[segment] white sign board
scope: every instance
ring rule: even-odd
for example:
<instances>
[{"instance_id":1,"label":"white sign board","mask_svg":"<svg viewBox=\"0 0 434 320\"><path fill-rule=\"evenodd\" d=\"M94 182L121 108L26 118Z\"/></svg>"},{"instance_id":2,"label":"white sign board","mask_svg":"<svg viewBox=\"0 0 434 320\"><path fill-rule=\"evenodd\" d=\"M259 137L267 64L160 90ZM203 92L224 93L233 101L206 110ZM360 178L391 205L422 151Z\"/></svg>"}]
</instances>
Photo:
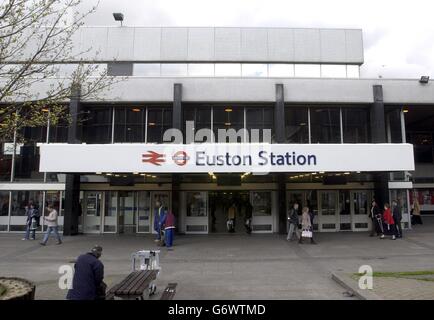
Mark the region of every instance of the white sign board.
<instances>
[{"instance_id":1,"label":"white sign board","mask_svg":"<svg viewBox=\"0 0 434 320\"><path fill-rule=\"evenodd\" d=\"M190 173L255 172L259 173L278 172L323 172L390 171L414 171L413 145L409 144L240 144L219 144L108 144L44 144L40 145L40 172L79 173L126 173L130 172L145 173Z\"/></svg>"}]
</instances>

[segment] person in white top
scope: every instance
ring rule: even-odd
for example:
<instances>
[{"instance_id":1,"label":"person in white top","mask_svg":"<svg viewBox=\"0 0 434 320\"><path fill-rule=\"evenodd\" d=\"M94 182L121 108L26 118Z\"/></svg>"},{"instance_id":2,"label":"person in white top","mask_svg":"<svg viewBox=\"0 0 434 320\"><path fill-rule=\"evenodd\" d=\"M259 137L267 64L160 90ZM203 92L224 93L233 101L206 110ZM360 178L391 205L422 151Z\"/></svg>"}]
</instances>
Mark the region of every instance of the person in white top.
<instances>
[{"instance_id":1,"label":"person in white top","mask_svg":"<svg viewBox=\"0 0 434 320\"><path fill-rule=\"evenodd\" d=\"M62 242L60 236L58 232L58 224L57 222L58 218L58 214L51 204L47 207L49 212L49 216L44 217L45 222L47 226L47 230L43 240L40 244L45 246L52 231L56 235L57 239L57 244L61 244Z\"/></svg>"}]
</instances>

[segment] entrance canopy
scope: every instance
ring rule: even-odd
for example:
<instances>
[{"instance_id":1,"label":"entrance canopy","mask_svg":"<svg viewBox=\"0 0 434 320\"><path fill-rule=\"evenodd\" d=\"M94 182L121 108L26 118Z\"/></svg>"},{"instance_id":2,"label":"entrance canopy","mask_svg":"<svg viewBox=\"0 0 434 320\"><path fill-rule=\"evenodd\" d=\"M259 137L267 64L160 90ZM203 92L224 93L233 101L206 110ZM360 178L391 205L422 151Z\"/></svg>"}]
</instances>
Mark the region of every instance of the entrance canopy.
<instances>
[{"instance_id":1,"label":"entrance canopy","mask_svg":"<svg viewBox=\"0 0 434 320\"><path fill-rule=\"evenodd\" d=\"M414 170L413 146L409 144L303 144L216 143L212 144L115 144L41 144L40 172L91 173L107 172L122 173L128 172L137 173L145 172L156 173L200 173L247 172L258 173L281 172L316 172L399 171L409 171Z\"/></svg>"},{"instance_id":2,"label":"entrance canopy","mask_svg":"<svg viewBox=\"0 0 434 320\"><path fill-rule=\"evenodd\" d=\"M283 172L330 172L387 171L414 171L413 145L409 144L295 144L215 143L213 144L62 144L40 144L40 172L75 173L94 173L99 172L128 173L206 173L243 172L260 173Z\"/></svg>"}]
</instances>

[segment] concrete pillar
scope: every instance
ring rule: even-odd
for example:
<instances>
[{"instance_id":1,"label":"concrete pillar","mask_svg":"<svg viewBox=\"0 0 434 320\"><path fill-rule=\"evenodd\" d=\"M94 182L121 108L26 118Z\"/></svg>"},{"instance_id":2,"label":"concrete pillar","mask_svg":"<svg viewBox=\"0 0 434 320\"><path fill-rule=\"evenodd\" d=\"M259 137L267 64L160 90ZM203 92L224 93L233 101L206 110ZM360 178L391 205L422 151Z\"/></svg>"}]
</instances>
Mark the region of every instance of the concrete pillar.
<instances>
[{"instance_id":1,"label":"concrete pillar","mask_svg":"<svg viewBox=\"0 0 434 320\"><path fill-rule=\"evenodd\" d=\"M276 84L276 99L274 113L275 143L285 143L285 116L284 93L284 88L283 84ZM277 179L278 188L277 197L279 221L279 233L286 233L287 224L286 191L286 173L278 173L276 177Z\"/></svg>"},{"instance_id":2,"label":"concrete pillar","mask_svg":"<svg viewBox=\"0 0 434 320\"><path fill-rule=\"evenodd\" d=\"M383 89L381 85L373 85L373 99L374 101L370 109L370 121L371 137L372 143L387 143L386 129L385 112L383 96ZM376 173L375 172L374 177L375 198L381 209L385 202L389 202L388 173L384 172Z\"/></svg>"},{"instance_id":3,"label":"concrete pillar","mask_svg":"<svg viewBox=\"0 0 434 320\"><path fill-rule=\"evenodd\" d=\"M78 233L79 214L81 211L79 207L80 205L79 201L80 185L80 174L66 174L64 209L64 228L63 235L77 235ZM76 144L81 143L81 128L79 125L79 115L81 111L80 94L80 88L77 86L73 88L69 106L69 109L71 117L71 123L68 129L68 144Z\"/></svg>"},{"instance_id":4,"label":"concrete pillar","mask_svg":"<svg viewBox=\"0 0 434 320\"><path fill-rule=\"evenodd\" d=\"M178 83L174 83L174 97L172 113L172 128L181 130L183 132L183 128L182 117L183 114L182 109L182 84ZM172 209L176 219L177 229L175 230L179 230L179 224L178 226L180 215L180 192L181 174L172 174L172 197L171 195L172 203ZM185 143L185 136L184 141Z\"/></svg>"}]
</instances>

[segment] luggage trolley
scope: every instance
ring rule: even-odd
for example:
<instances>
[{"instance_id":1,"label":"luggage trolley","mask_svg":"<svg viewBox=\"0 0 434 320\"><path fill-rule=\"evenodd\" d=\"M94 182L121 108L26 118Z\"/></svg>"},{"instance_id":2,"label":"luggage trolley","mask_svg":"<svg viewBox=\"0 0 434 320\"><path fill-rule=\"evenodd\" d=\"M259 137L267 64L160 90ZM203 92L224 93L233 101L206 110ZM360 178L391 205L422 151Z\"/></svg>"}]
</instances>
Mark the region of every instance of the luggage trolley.
<instances>
[{"instance_id":1,"label":"luggage trolley","mask_svg":"<svg viewBox=\"0 0 434 320\"><path fill-rule=\"evenodd\" d=\"M132 271L141 270L145 271L146 270L158 270L157 278L161 269L159 259L160 250L142 250L136 252L132 254ZM149 296L155 294L156 290L156 285L152 281L149 286Z\"/></svg>"}]
</instances>

